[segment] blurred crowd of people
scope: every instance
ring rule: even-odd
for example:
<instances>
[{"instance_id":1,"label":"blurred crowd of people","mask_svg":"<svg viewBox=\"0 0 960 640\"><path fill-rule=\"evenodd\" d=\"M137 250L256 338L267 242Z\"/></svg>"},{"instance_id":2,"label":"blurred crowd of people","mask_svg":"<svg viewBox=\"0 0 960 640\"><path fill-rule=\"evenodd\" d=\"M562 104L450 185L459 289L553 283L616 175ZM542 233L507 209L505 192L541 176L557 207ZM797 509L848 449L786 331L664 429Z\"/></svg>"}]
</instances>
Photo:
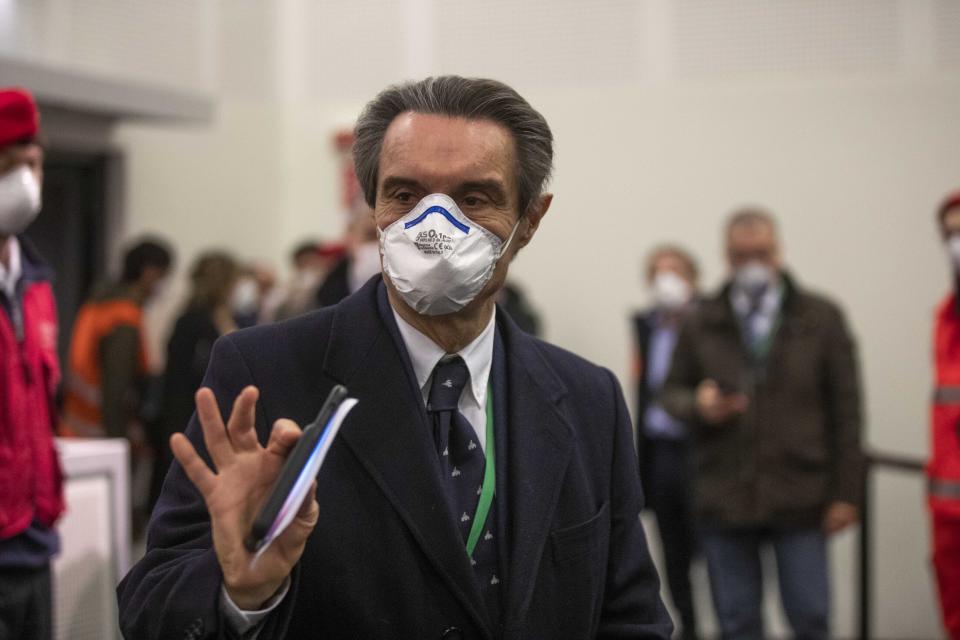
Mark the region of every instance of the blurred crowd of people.
<instances>
[{"instance_id":1,"label":"blurred crowd of people","mask_svg":"<svg viewBox=\"0 0 960 640\"><path fill-rule=\"evenodd\" d=\"M188 267L188 292L168 333L163 370L157 373L147 347L144 308L170 289L176 251L167 240L157 237L140 238L125 249L119 279L98 284L76 315L63 383L63 400L57 434L62 437L122 437L130 441L133 500L132 520L135 537L141 535L159 495L172 458L168 441L173 433L183 430L195 408L194 395L201 385L215 340L235 330L288 319L341 301L380 273L379 240L371 211L363 204L347 214L343 237L333 241L310 239L299 243L290 251L289 277L281 283L270 264L246 261L224 249L203 250ZM504 289L501 302L524 329L534 334L539 331L539 319L516 284Z\"/></svg>"},{"instance_id":2,"label":"blurred crowd of people","mask_svg":"<svg viewBox=\"0 0 960 640\"><path fill-rule=\"evenodd\" d=\"M635 405L639 467L648 507L655 515L664 553L665 575L683 637L695 637L699 623L690 581L690 562L701 553L707 563L715 612L724 638L763 638L761 549L769 545L776 558L780 594L790 626L797 638L829 638L830 590L827 549L829 536L858 522L861 499L863 404L855 343L840 306L806 288L784 264L777 221L770 212L753 207L733 213L724 229L729 276L718 292L701 291L697 260L679 245L663 245L651 251L642 272L653 304L631 319L636 348ZM131 443L133 474L150 475L133 515L135 526L144 526L172 460L167 440L188 423L216 339L251 325L281 321L339 302L381 272L377 229L368 210L349 214L343 237L335 241L306 240L291 250L289 278L279 284L273 270L217 248L202 252L189 267L189 291L168 337L163 375L153 376L144 339L144 306L157 295L175 267L175 250L162 238L145 238L126 248L119 277L96 288L76 316L62 383L56 349L56 316L49 271L21 234L40 209L43 149L36 142L39 120L31 97L21 90L0 90L0 380L0 457L0 637L50 637L50 560L60 546L53 526L65 505L52 437L124 437ZM939 312L936 345L938 384L930 498L935 520L935 558L946 624L955 638L960 636L960 445L960 350L960 308L952 295ZM508 284L499 303L527 333L540 333L541 321L519 288ZM954 196L937 212L941 231L960 273L960 198Z\"/></svg>"},{"instance_id":3,"label":"blurred crowd of people","mask_svg":"<svg viewBox=\"0 0 960 640\"><path fill-rule=\"evenodd\" d=\"M649 509L655 514L664 554L665 575L683 637L695 637L699 622L690 582L691 561L701 555L707 567L713 603L722 638L764 638L762 548L773 550L781 603L795 638L830 638L831 588L828 567L828 537L859 522L865 460L862 452L863 404L857 352L851 331L838 304L806 289L784 263L777 221L769 211L748 207L730 216L724 230L728 276L717 292L703 293L696 259L679 245L663 245L651 251L643 271L652 305L634 318L636 417L640 471ZM933 518L932 555L945 627L950 638L960 638L960 328L960 307L956 293L951 291L936 313L934 339L935 375L928 502ZM956 274L960 272L960 192L947 197L937 211L937 223Z\"/></svg>"},{"instance_id":4,"label":"blurred crowd of people","mask_svg":"<svg viewBox=\"0 0 960 640\"><path fill-rule=\"evenodd\" d=\"M790 626L797 638L829 638L830 598L826 539L857 521L863 463L861 450L862 404L857 359L850 332L839 306L801 286L783 262L777 223L771 213L751 207L734 213L726 225L725 238L729 277L717 293L699 293L696 262L690 254L675 245L659 248L650 255L646 271L654 308L634 318L637 353L637 421L640 462L648 504L656 516L664 549L667 581L686 637L693 637L698 624L689 579L690 561L699 550L706 560L716 614L724 638L765 638L762 610L763 588L761 548L771 546L776 557L781 599Z\"/></svg>"},{"instance_id":5,"label":"blurred crowd of people","mask_svg":"<svg viewBox=\"0 0 960 640\"><path fill-rule=\"evenodd\" d=\"M339 302L380 272L379 244L372 216L366 211L350 215L341 241L306 240L296 245L290 255L290 276L285 282L278 282L274 270L264 263L247 263L224 249L203 250L188 267L189 290L169 333L163 360L165 365L159 376L153 369L145 342L144 307L161 292L173 269L175 250L162 238L141 239L125 250L121 276L117 281L98 286L79 311L73 329L64 383L64 403L58 435L65 437L123 437L130 440L134 494L132 515L135 533L139 536L157 499L172 458L168 443L171 434L183 430L194 410L194 393L200 388L214 342L223 335L242 328L284 320ZM512 285L503 301L528 331L538 331L538 319L519 288ZM147 475L150 482L137 481Z\"/></svg>"}]
</instances>

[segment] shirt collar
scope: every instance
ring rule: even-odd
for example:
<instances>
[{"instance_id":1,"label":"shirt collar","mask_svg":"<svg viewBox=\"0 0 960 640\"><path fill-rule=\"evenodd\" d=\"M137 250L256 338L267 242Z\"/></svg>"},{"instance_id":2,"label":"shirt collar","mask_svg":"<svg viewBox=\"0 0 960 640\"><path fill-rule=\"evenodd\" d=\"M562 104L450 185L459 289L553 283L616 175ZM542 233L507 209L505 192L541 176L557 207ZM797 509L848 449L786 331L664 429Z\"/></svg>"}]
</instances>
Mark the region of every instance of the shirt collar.
<instances>
[{"instance_id":1,"label":"shirt collar","mask_svg":"<svg viewBox=\"0 0 960 640\"><path fill-rule=\"evenodd\" d=\"M780 278L763 293L758 309L761 315L774 315L779 308L782 300L784 288L782 278ZM732 286L730 295L732 304L739 316L744 317L750 314L751 308L751 301L749 296L740 289Z\"/></svg>"},{"instance_id":2,"label":"shirt collar","mask_svg":"<svg viewBox=\"0 0 960 640\"><path fill-rule=\"evenodd\" d=\"M472 397L479 407L485 407L488 383L492 364L495 329L496 309L488 324L478 336L456 354L464 360L470 375L470 388ZM420 390L426 392L429 381L435 367L446 354L445 350L407 322L391 307L402 339L409 355Z\"/></svg>"},{"instance_id":3,"label":"shirt collar","mask_svg":"<svg viewBox=\"0 0 960 640\"><path fill-rule=\"evenodd\" d=\"M17 283L22 276L22 263L20 246L16 236L10 236L8 240L9 262L9 268L0 263L0 289L2 289L8 298L12 298L15 293Z\"/></svg>"}]
</instances>

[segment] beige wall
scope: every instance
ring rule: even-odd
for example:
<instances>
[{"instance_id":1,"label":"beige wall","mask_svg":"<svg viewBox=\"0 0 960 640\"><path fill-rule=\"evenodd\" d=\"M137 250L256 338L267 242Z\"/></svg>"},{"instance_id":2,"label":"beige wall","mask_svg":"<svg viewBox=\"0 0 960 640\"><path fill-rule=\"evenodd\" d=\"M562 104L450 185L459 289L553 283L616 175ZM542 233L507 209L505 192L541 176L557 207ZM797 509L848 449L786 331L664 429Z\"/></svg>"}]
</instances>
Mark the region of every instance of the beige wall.
<instances>
[{"instance_id":1,"label":"beige wall","mask_svg":"<svg viewBox=\"0 0 960 640\"><path fill-rule=\"evenodd\" d=\"M923 456L927 446L926 405L930 390L929 346L932 308L949 283L946 261L933 228L933 209L946 190L960 186L960 159L955 151L960 140L960 83L847 83L830 86L702 86L666 91L617 91L545 96L537 100L558 136L554 204L534 242L514 267L545 313L550 339L614 370L625 386L630 384L628 312L644 303L639 273L642 258L652 245L665 240L683 242L702 259L707 289L713 289L723 276L720 228L725 215L736 205L759 202L780 217L787 261L801 282L842 302L859 343L867 403L866 443L881 450ZM928 566L928 539L921 480L888 472L880 474L876 494L876 629L886 637L931 638L940 634ZM847 534L833 546L837 634L853 633L854 536Z\"/></svg>"}]
</instances>

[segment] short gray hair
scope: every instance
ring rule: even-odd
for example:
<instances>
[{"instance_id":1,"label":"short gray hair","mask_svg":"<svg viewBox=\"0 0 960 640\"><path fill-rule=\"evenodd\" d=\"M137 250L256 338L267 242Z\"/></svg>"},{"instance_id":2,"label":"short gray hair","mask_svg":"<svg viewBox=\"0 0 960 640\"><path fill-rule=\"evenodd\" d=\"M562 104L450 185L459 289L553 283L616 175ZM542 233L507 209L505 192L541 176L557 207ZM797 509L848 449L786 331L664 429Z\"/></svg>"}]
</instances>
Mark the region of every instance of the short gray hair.
<instances>
[{"instance_id":1,"label":"short gray hair","mask_svg":"<svg viewBox=\"0 0 960 640\"><path fill-rule=\"evenodd\" d=\"M542 115L512 88L496 80L468 78L450 75L426 78L420 81L403 83L387 87L365 106L356 124L353 154L356 174L366 200L371 207L375 206L380 155L385 134L389 126L398 115L407 112L489 120L501 125L511 133L516 151L516 169L520 214L524 214L541 194L552 170L553 138L550 129Z\"/></svg>"},{"instance_id":2,"label":"short gray hair","mask_svg":"<svg viewBox=\"0 0 960 640\"><path fill-rule=\"evenodd\" d=\"M773 214L768 210L762 207L751 205L738 209L731 213L727 221L726 228L727 235L736 228L744 227L767 226L777 235L778 231L778 224Z\"/></svg>"}]
</instances>

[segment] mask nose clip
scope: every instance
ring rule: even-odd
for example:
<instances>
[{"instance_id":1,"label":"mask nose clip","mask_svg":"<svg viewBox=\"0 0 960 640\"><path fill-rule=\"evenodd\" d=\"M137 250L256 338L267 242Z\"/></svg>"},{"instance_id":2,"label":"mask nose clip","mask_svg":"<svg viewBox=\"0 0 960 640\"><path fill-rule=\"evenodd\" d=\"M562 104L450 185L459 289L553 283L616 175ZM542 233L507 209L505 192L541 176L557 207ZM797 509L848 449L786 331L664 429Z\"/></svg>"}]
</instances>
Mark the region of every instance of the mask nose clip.
<instances>
[{"instance_id":1,"label":"mask nose clip","mask_svg":"<svg viewBox=\"0 0 960 640\"><path fill-rule=\"evenodd\" d=\"M404 230L409 229L418 225L424 221L430 214L436 213L441 215L452 225L465 234L470 234L470 227L455 218L449 210L439 205L433 205L427 209L416 218L404 224Z\"/></svg>"}]
</instances>

